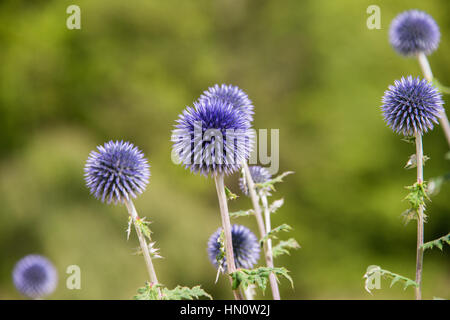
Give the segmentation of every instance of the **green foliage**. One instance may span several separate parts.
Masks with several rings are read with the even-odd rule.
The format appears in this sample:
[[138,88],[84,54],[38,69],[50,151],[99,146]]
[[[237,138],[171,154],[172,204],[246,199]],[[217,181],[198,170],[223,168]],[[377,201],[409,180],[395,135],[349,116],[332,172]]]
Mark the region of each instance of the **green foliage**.
[[191,300],[198,299],[201,297],[206,297],[212,300],[212,296],[203,290],[199,285],[192,288],[180,286],[178,286],[173,289],[166,289],[163,285],[159,284],[151,284],[147,282],[144,287],[138,289],[138,294],[133,299],[140,300]]
[[291,278],[288,273],[289,271],[283,267],[279,268],[260,267],[253,269],[240,269],[230,274],[232,281],[232,289],[237,290],[241,286],[244,290],[250,285],[255,285],[259,287],[264,293],[268,283],[270,274],[273,273],[277,278],[281,276],[289,280],[293,288],[293,282]]
[[442,252],[443,248],[443,245],[446,244],[450,245],[450,233],[448,233],[448,234],[437,239],[427,242],[422,245],[422,247],[424,250],[424,251],[428,249],[433,249],[431,248],[436,247],[439,248]]
[[160,295],[160,290],[163,286],[159,284],[154,284],[147,282],[146,282],[145,286],[137,290],[137,295],[133,296],[135,300],[160,300],[159,293]]
[[[410,204],[410,208],[402,214],[404,218],[406,223],[413,219],[417,219],[418,210],[420,206],[425,206],[425,199],[430,200],[430,199],[426,191],[426,183],[425,182],[421,183],[416,183],[411,186],[407,186],[406,189],[411,190],[405,198]],[[426,219],[426,215],[424,213],[424,220]]]
[[373,268],[371,268],[364,274],[363,278],[366,279],[365,282],[365,289],[370,293],[371,293],[371,289],[369,286],[372,277],[377,276],[383,277],[392,279],[391,280],[390,287],[392,287],[395,283],[400,282],[404,282],[404,289],[408,288],[410,286],[417,287],[418,285],[416,282],[408,278],[392,272],[388,270],[381,269],[381,267],[377,266],[373,266]]
[[230,218],[236,218],[245,216],[249,216],[254,214],[254,210],[252,209],[248,209],[250,210],[242,210],[235,212],[229,212]]
[[[416,158],[416,154],[412,154],[409,158],[404,168],[407,169],[411,169],[416,168],[417,164]],[[424,155],[423,158],[423,165],[425,165],[426,161],[430,159],[428,156]]]
[[283,178],[286,176],[295,173],[292,171],[287,171],[268,181],[263,183],[255,183],[255,187],[259,189],[265,190],[268,189],[275,191],[275,187],[273,186],[277,183],[279,183],[283,182]]
[[218,237],[217,241],[219,244],[219,252],[216,257],[216,260],[218,264],[218,268],[215,282],[217,283],[220,273],[224,270],[223,266],[225,259],[225,239],[224,230],[222,230],[219,237]]
[[136,223],[137,227],[141,230],[142,234],[149,240],[151,240],[151,235],[152,233],[149,227],[149,225],[152,223],[146,220],[145,216],[144,218],[140,218],[136,219]]
[[277,239],[276,234],[282,231],[288,232],[288,231],[292,230],[292,227],[286,224],[283,224],[273,229],[264,236],[260,241],[260,245],[263,246],[263,245],[269,238],[276,239]]
[[230,189],[225,186],[225,190],[226,196],[228,200],[234,200],[238,198],[238,195],[232,192],[231,191]]
[[284,203],[284,199],[278,199],[280,200],[276,200],[270,204],[269,209],[269,210],[271,213],[275,213]]
[[406,136],[401,139],[401,140],[407,143],[411,144],[415,144],[415,137],[413,136]]
[[289,239],[285,241],[281,241],[276,245],[274,246],[272,250],[273,258],[275,258],[284,254],[288,254],[289,256],[289,249],[296,249],[300,248],[300,246],[297,241],[293,238],[289,238]]

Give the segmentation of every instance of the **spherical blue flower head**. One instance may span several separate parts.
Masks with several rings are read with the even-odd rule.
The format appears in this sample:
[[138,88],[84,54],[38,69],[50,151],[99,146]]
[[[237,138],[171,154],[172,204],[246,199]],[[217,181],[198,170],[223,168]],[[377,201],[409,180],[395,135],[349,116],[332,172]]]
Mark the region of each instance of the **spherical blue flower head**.
[[129,142],[117,141],[110,141],[101,146],[97,147],[98,152],[94,151],[91,152],[85,166],[85,178],[87,186],[95,197],[103,202],[111,203],[112,201],[116,204],[129,200],[131,196],[135,198],[144,191],[147,185],[150,174],[149,165],[143,154],[139,149]]
[[249,122],[253,122],[254,107],[251,100],[249,99],[247,94],[237,86],[222,84],[220,87],[217,83],[213,87],[209,87],[208,90],[203,92],[199,99],[201,101],[207,100],[213,98],[218,98],[226,101],[232,104],[235,108],[239,110],[242,114]]
[[[236,268],[241,268],[250,269],[258,262],[260,255],[260,246],[257,237],[245,226],[233,224],[231,229],[233,250]],[[208,255],[211,262],[217,269],[218,267],[217,257],[220,252],[220,244],[218,241],[223,228],[219,228],[209,239],[208,244]],[[224,270],[228,269],[225,256],[223,266]]]
[[443,109],[443,102],[441,94],[428,81],[410,77],[396,80],[394,85],[389,86],[389,90],[385,91],[382,101],[383,105],[381,107],[384,118],[386,122],[395,132],[400,133],[406,136],[413,136],[416,132],[422,135],[428,131],[433,129],[433,123],[437,123]]
[[[250,166],[249,169],[252,179],[254,183],[264,183],[270,180],[272,177],[268,170],[266,168],[259,166]],[[243,177],[242,176],[239,180],[239,186],[241,190],[244,194],[248,196],[248,189],[247,184]]]
[[54,291],[57,285],[58,279],[57,271],[51,262],[43,256],[37,255],[28,255],[19,261],[14,268],[13,273],[13,281],[15,286],[19,292],[26,296],[34,299],[41,298],[50,294]]
[[438,48],[440,37],[440,32],[438,26],[432,17],[424,12],[416,10],[409,10],[398,15],[391,23],[389,34],[391,44],[396,51],[402,55],[407,56],[415,55],[422,52],[428,55]]
[[179,117],[172,134],[173,150],[183,165],[188,168],[193,172],[205,175],[229,174],[233,173],[239,169],[244,161],[249,158],[253,141],[253,133],[250,129],[250,124],[233,105],[221,99],[215,98],[211,98],[194,103],[194,108],[187,107]]

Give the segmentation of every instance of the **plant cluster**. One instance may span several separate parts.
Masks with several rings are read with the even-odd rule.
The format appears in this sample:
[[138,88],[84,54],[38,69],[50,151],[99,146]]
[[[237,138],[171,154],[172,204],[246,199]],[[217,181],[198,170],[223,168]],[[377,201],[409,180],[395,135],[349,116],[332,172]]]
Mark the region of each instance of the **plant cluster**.
[[435,246],[442,250],[443,244],[449,244],[449,235],[424,243],[424,224],[427,220],[426,209],[426,202],[430,200],[430,196],[438,193],[440,186],[445,180],[445,176],[435,178],[429,185],[424,179],[423,168],[425,161],[429,159],[423,152],[423,145],[422,136],[433,128],[433,124],[440,122],[450,147],[450,125],[443,106],[442,93],[448,93],[447,88],[440,84],[433,75],[427,57],[438,48],[441,35],[437,24],[431,16],[424,12],[416,10],[409,10],[400,14],[392,21],[389,33],[390,42],[392,46],[400,55],[417,58],[423,72],[424,79],[415,78],[410,75],[394,82],[383,95],[381,109],[386,123],[393,131],[404,136],[404,140],[415,144],[416,153],[410,156],[405,166],[406,170],[416,168],[417,172],[416,182],[406,188],[409,192],[405,198],[411,207],[402,214],[407,224],[411,220],[417,220],[416,272],[414,281],[408,278],[376,266],[370,266],[364,276],[366,290],[371,294],[371,284],[374,277],[388,277],[392,279],[391,286],[398,281],[403,281],[405,289],[410,286],[415,287],[415,298],[418,300],[422,299],[422,276],[424,251]]

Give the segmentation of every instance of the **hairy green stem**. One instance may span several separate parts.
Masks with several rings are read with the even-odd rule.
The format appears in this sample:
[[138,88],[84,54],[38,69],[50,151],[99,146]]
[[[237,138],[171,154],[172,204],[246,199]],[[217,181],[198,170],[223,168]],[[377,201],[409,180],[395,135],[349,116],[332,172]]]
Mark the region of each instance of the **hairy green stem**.
[[[259,196],[257,195],[255,185],[251,176],[251,173],[248,166],[245,161],[243,164],[244,171],[249,193],[251,198],[254,209],[254,214],[256,218],[261,238],[264,238],[267,232],[262,216],[261,209],[259,202]],[[270,286],[271,284],[272,295],[274,300],[281,300],[277,280],[275,275],[272,272],[269,276]],[[271,251],[269,254],[268,246],[266,242],[264,245],[264,253],[267,267],[273,267],[273,257]],[[270,232],[270,225],[269,230]]]
[[[433,80],[433,74],[430,65],[426,56],[423,52],[422,52],[417,55],[417,57],[425,79],[432,83]],[[441,111],[440,123],[443,130],[446,138],[449,145],[450,147],[450,126],[448,118],[446,114],[445,109],[443,109],[442,113]]]
[[[417,239],[416,262],[416,271],[415,282],[418,284],[415,290],[415,296],[416,300],[422,300],[421,291],[421,285],[423,265],[423,255],[424,251],[423,247],[424,241],[424,221],[423,217],[424,209],[424,205],[420,204],[418,209],[417,216]],[[416,132],[415,136],[416,142],[416,153],[417,175],[417,183],[422,185],[423,181],[423,154],[422,137],[420,133]]]
[[[224,178],[223,174],[219,174],[214,177],[218,197],[221,216],[222,223],[222,227],[224,232],[225,240],[225,252],[227,264],[227,269],[228,275],[236,271],[236,269],[232,241],[231,225],[230,220],[224,183]],[[239,290],[233,290],[233,295],[236,300],[243,300],[242,296]]]
[[158,284],[158,280],[156,274],[152,261],[147,243],[145,238],[138,224],[139,217],[136,210],[134,205],[131,199],[124,201],[135,228],[139,241],[140,245],[146,264],[148,273],[152,284]]

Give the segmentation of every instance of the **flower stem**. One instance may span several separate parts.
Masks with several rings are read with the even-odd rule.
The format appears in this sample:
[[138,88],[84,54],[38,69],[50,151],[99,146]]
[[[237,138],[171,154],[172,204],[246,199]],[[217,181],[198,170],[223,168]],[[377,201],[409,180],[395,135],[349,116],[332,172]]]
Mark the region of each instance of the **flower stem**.
[[149,251],[147,243],[143,234],[138,224],[139,217],[137,213],[133,203],[131,199],[125,201],[126,206],[129,214],[133,222],[139,241],[140,245],[146,264],[148,273],[152,284],[158,284],[158,282],[155,270],[152,261]]
[[[418,60],[424,76],[427,81],[432,82],[433,78],[433,74],[430,65],[426,56],[423,52],[422,52],[417,55]],[[441,113],[440,121],[441,127],[442,127],[446,138],[449,145],[450,147],[450,126],[448,118],[445,112],[445,108]]]
[[[267,231],[262,217],[261,208],[259,202],[259,198],[256,192],[256,189],[252,178],[251,173],[246,162],[244,162],[243,165],[245,176],[251,199],[253,204],[254,210],[254,214],[256,218],[261,238],[265,236]],[[269,277],[270,285],[271,285],[272,295],[274,300],[280,300],[280,296],[277,279],[272,272]],[[270,242],[264,243],[264,251],[266,263],[267,267],[273,268],[273,259],[271,249],[269,253],[268,243]],[[270,219],[269,221],[269,232],[270,230]]]
[[[224,178],[223,174],[219,174],[214,177],[218,197],[222,223],[222,227],[224,231],[225,239],[225,250],[227,265],[227,272],[230,274],[236,271],[234,255],[232,243],[232,238],[230,218],[229,215],[227,201],[224,184]],[[233,290],[233,293],[235,300],[243,300],[242,296],[238,290]]]
[[[424,206],[422,203],[419,207],[417,214],[417,240],[416,263],[416,272],[415,281],[418,285],[415,290],[415,296],[416,300],[421,300],[421,286],[423,263],[423,258],[424,228],[424,222],[423,218]],[[423,183],[423,153],[422,138],[421,134],[416,132],[415,138],[416,140],[417,181],[418,185]]]
[[[264,211],[265,222],[266,230],[266,234],[270,232],[271,230],[271,219],[270,215],[271,215],[268,204],[267,197],[265,194],[261,194],[261,201],[263,205]],[[274,268],[273,258],[272,247],[272,239],[268,238],[270,239],[267,239],[267,259],[266,257],[267,266],[271,268]],[[280,296],[278,287],[275,276],[271,274],[272,275],[274,279],[270,279],[272,286],[272,281],[276,282],[275,283],[274,288],[273,294],[274,292],[274,299],[276,300],[280,300]]]

